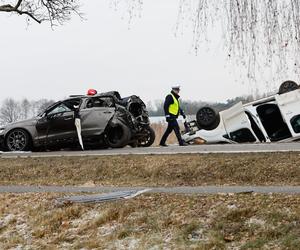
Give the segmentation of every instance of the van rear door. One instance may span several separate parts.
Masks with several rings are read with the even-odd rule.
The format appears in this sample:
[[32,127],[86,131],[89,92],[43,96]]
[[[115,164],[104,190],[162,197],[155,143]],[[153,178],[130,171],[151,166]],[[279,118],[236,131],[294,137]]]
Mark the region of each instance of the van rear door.
[[242,104],[242,102],[239,102],[229,109],[228,109],[224,111],[220,112],[224,125],[226,131],[230,139],[237,142],[241,143],[246,142],[255,142],[259,141],[252,129],[251,127],[251,123],[248,117],[245,112],[245,110]]
[[278,95],[275,96],[278,106],[281,112],[282,116],[288,127],[293,137],[299,137],[300,135],[300,89],[293,91],[284,94]]

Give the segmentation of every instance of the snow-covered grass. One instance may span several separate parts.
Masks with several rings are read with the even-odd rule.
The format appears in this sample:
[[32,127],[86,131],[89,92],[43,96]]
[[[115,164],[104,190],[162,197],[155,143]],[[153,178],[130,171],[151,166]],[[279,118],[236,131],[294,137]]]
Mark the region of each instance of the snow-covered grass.
[[299,249],[300,239],[300,212],[299,208],[300,196],[242,194],[236,195],[194,196],[170,195],[155,195],[145,194],[134,199],[111,203],[56,206],[54,199],[62,195],[52,194],[0,194],[0,249],[132,249],[262,249]]

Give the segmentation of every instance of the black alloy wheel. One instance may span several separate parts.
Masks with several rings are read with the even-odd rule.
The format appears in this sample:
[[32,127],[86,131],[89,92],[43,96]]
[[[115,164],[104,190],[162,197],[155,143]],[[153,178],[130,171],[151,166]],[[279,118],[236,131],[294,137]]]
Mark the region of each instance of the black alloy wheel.
[[220,116],[218,112],[216,112],[213,108],[209,107],[202,107],[204,108],[200,108],[196,115],[196,119],[199,127],[202,129],[208,130],[212,130],[214,129],[219,125],[220,121]]
[[30,143],[31,145],[30,138],[27,132],[21,129],[15,129],[8,133],[7,137],[6,138],[6,146],[9,151],[26,151],[30,149]]
[[293,91],[297,89],[299,89],[299,85],[296,82],[292,81],[288,80],[290,81],[286,81],[281,84],[279,90],[278,94],[282,94],[287,93]]
[[146,127],[148,128],[145,128],[143,132],[145,133],[145,137],[144,135],[141,139],[138,140],[138,147],[149,147],[154,143],[155,139],[155,131],[150,127]]

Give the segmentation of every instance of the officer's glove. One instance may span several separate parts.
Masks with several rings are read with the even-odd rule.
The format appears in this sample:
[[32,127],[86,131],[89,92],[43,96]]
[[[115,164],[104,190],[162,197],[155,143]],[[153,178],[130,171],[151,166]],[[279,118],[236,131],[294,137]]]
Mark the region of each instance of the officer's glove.
[[182,116],[185,120],[186,118],[186,116],[183,112]]

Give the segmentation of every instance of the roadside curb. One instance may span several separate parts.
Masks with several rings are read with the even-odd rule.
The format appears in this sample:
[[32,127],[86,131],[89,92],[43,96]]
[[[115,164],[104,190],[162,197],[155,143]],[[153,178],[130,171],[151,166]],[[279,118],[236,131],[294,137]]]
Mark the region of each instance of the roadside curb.
[[91,187],[69,186],[26,186],[16,185],[14,186],[0,186],[0,193],[98,193],[121,192],[137,192],[147,190],[147,193],[160,193],[171,194],[194,195],[207,195],[230,194],[250,194],[254,193],[261,194],[281,194],[300,195],[300,186],[198,186],[194,187],[190,186],[178,187],[119,187],[99,186]]

